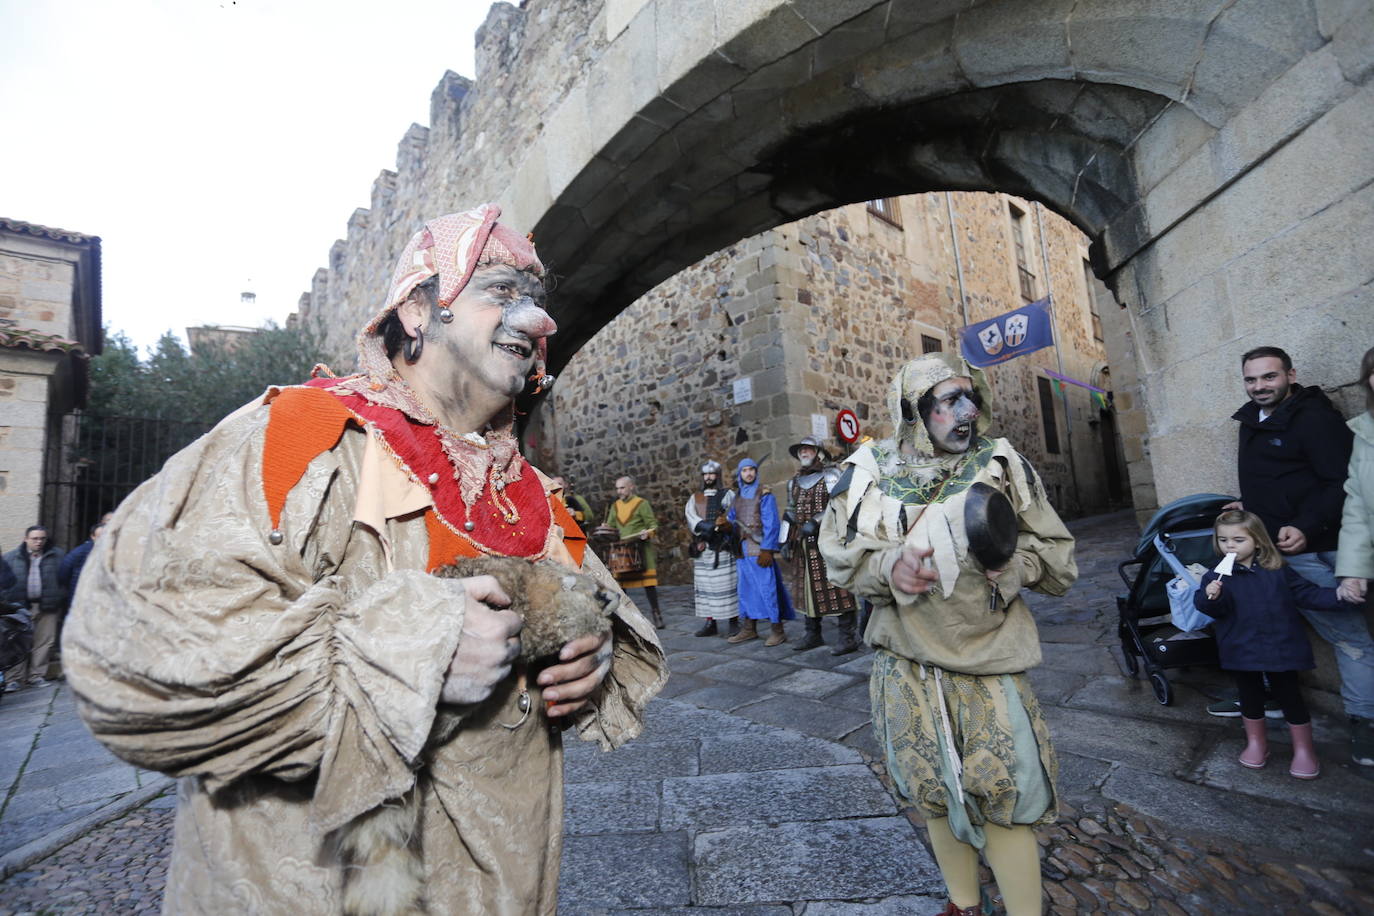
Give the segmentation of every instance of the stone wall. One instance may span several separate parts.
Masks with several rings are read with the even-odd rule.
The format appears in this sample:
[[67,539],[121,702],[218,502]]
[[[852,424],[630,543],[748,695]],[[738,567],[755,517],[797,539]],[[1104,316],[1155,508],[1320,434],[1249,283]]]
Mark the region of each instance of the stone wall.
[[[447,71],[432,92],[430,126],[412,125],[398,145],[395,170],[382,170],[374,181],[369,208],[355,210],[347,223],[347,235],[331,246],[327,267],[318,270],[298,306],[299,319],[321,335],[324,351],[338,372],[351,371],[355,363],[354,335],[381,308],[399,252],[426,219],[496,199],[508,208],[517,202],[504,193],[513,172],[554,117],[567,90],[586,75],[592,60],[605,48],[604,30],[593,25],[602,15],[600,4],[577,0],[541,0],[526,12],[504,2],[493,3],[484,26],[476,34],[476,82]],[[556,276],[562,266],[548,264]]]
[[0,251],[0,319],[11,319],[19,326],[43,334],[75,339],[76,329],[71,305],[75,274],[75,263],[55,259],[39,239],[13,238]]
[[[396,254],[423,218],[488,198],[502,203],[512,224],[535,230],[545,260],[562,276],[555,317],[564,329],[550,354],[554,372],[630,303],[708,254],[770,229],[857,200],[943,189],[999,191],[1042,202],[1091,236],[1092,266],[1127,310],[1099,306],[1115,373],[1137,507],[1196,491],[1234,489],[1234,465],[1225,448],[1198,447],[1233,434],[1226,418],[1242,398],[1236,357],[1251,346],[1275,342],[1293,350],[1302,379],[1333,390],[1348,413],[1358,401],[1345,384],[1374,331],[1374,264],[1358,244],[1373,223],[1374,10],[1363,0],[1188,0],[1066,4],[1061,0],[975,0],[925,4],[864,0],[530,0],[519,8],[497,3],[479,34],[476,83],[448,74],[434,93],[430,128],[414,127],[401,142],[396,169],[378,176],[370,209],[356,212],[301,308],[328,331],[341,369],[351,365],[352,331],[377,309]],[[755,401],[739,406],[740,423],[769,437],[774,409],[804,417],[815,397],[794,394],[801,364],[769,337],[799,321],[788,308],[764,310],[758,296],[779,301],[775,262],[730,307],[745,317],[739,333],[783,349],[759,354]],[[1076,437],[1060,468],[1046,463],[1066,499],[1091,500],[1067,487],[1091,437]],[[1076,262],[1037,281],[1061,289],[1084,285]],[[1070,390],[1066,422],[1086,411]],[[1011,407],[1028,426],[1037,403]],[[533,418],[547,450],[549,420]]]
[[44,459],[49,434],[62,414],[79,405],[85,386],[84,358],[70,354],[74,348],[97,354],[100,350],[99,239],[0,218],[0,549],[10,549],[20,542],[26,527],[46,520],[44,500]]
[[[838,409],[856,409],[866,434],[879,438],[893,432],[884,404],[888,383],[901,364],[922,351],[923,336],[952,351],[964,321],[948,214],[955,213],[971,322],[991,317],[1023,304],[1012,246],[1009,205],[1021,210],[1037,298],[1047,293],[1033,204],[1003,195],[960,193],[911,196],[895,200],[900,227],[876,215],[864,204],[849,205],[770,230],[715,253],[652,290],[603,329],[564,369],[542,419],[541,460],[565,474],[601,513],[610,504],[614,478],[628,473],[660,514],[661,578],[669,582],[690,581],[682,509],[705,457],[720,459],[730,468],[745,455],[763,461],[762,480],[779,487],[795,469],[786,447],[811,431],[813,414],[823,416],[831,451],[842,451],[832,431]],[[989,369],[1000,427],[1040,469],[1053,500],[1068,516],[1107,509],[1106,475],[1087,391],[1068,388],[1071,424],[1065,425],[1062,398],[1054,401],[1060,454],[1046,450],[1035,379],[1040,369],[1060,366],[1049,348]],[[1082,264],[1087,242],[1065,219],[1043,215],[1066,375],[1099,381],[1106,360],[1103,344],[1093,336]],[[734,384],[748,379],[752,398],[735,404]],[[1072,436],[1074,467],[1067,460]]]
[[0,349],[0,426],[0,549],[9,550],[19,543],[26,528],[40,521],[44,451],[49,419],[48,405],[50,380],[61,360],[60,355]]

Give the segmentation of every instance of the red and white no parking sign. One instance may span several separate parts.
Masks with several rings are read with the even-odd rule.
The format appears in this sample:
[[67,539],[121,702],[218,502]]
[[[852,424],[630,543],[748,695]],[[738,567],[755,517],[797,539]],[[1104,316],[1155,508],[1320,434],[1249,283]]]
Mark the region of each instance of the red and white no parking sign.
[[852,444],[858,440],[860,433],[860,424],[856,415],[851,409],[843,409],[837,414],[836,423],[837,437],[847,444]]

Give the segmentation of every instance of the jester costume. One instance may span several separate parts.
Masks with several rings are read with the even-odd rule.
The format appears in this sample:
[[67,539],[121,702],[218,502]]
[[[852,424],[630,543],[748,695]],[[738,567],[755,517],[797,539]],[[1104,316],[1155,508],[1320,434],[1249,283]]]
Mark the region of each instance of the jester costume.
[[[479,433],[457,434],[438,423],[392,366],[375,329],[418,283],[438,274],[441,305],[446,306],[476,268],[491,261],[528,269],[537,264],[530,243],[496,223],[498,208],[488,205],[432,221],[406,246],[385,308],[359,336],[361,374],[270,390],[174,457],[120,506],[83,573],[63,652],[83,720],[121,759],[182,778],[164,912],[337,914],[341,907],[342,870],[329,833],[386,801],[415,789],[421,793],[424,885],[434,912],[554,913],[561,851],[562,756],[559,732],[519,721],[517,677],[512,673],[484,702],[462,707],[463,723],[447,743],[426,747],[447,671],[464,636],[465,606],[452,583],[427,573],[459,556],[551,558],[614,586],[546,477],[519,456],[508,410]],[[610,749],[637,734],[645,706],[667,678],[654,631],[626,600],[614,617],[612,669],[588,706],[572,717],[579,735]]]
[[[982,849],[985,823],[1003,826],[1052,822],[1056,815],[1054,783],[1057,767],[1044,719],[1024,671],[1042,660],[1035,623],[1019,591],[1024,587],[1062,596],[1077,576],[1072,539],[1050,504],[1037,474],[1005,439],[986,437],[987,413],[980,414],[967,452],[953,454],[937,450],[912,406],[944,379],[968,377],[984,405],[992,404],[984,377],[953,354],[930,353],[905,365],[894,380],[887,396],[897,436],[861,447],[847,461],[821,525],[820,543],[832,580],[873,601],[874,609],[864,639],[878,651],[870,679],[875,733],[900,793],[932,818],[945,818],[958,842]],[[1015,553],[1005,571],[991,578],[969,553],[963,506],[969,488],[976,480],[997,488],[1012,501],[1019,527]],[[927,594],[907,595],[891,586],[891,570],[907,545],[931,549],[938,580]]]

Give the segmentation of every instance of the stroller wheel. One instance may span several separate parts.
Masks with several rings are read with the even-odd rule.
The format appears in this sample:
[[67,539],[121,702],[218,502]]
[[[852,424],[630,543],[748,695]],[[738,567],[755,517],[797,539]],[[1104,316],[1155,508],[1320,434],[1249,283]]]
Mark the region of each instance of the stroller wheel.
[[1172,701],[1172,689],[1169,682],[1163,673],[1158,670],[1150,674],[1150,681],[1155,697],[1160,704],[1166,706],[1170,705]]

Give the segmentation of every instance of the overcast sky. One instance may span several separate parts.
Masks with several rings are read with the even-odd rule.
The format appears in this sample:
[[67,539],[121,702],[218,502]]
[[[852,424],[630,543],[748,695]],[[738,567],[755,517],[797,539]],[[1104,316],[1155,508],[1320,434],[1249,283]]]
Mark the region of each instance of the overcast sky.
[[[148,347],[165,330],[206,323],[250,326],[287,317],[357,207],[366,207],[378,170],[395,167],[396,146],[411,123],[427,124],[430,94],[447,68],[472,78],[474,35],[492,3],[485,0],[0,0],[0,216],[102,237],[104,323]],[[241,308],[240,292],[256,292],[257,310]]]

